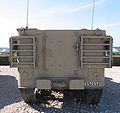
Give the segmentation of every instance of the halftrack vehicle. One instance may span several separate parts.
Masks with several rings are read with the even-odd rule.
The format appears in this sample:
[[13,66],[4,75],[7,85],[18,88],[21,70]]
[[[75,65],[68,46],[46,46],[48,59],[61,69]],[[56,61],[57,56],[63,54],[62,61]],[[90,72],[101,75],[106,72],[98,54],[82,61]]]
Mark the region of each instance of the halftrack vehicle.
[[18,85],[24,100],[28,103],[32,103],[36,102],[36,95],[34,90],[37,89],[41,91],[44,90],[66,90],[82,92],[81,100],[85,103],[92,104],[97,104],[100,100],[104,85],[104,68],[110,68],[112,59],[112,37],[106,35],[106,31],[97,29],[95,30],[89,30],[85,29],[77,30],[42,30],[26,28],[21,28],[17,30],[19,34],[18,36],[14,36],[10,38],[10,67],[18,67],[19,74]]

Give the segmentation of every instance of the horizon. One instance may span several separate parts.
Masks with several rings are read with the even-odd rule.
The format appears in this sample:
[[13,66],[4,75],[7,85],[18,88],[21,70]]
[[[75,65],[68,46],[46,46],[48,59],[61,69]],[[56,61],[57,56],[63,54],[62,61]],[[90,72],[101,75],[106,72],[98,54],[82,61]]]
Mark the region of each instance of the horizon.
[[[120,46],[113,46],[113,48],[120,47]],[[3,48],[10,48],[8,47],[0,47],[0,49]]]
[[[62,1],[50,0],[52,1],[47,0],[41,1],[43,0],[38,1],[30,0],[29,7],[29,28],[36,28],[41,30],[46,29],[81,29],[85,28],[87,29],[91,29],[91,24],[92,8],[92,4],[93,0],[88,0],[80,1],[76,0],[72,1],[73,0],[60,0]],[[27,0],[15,1],[17,0],[12,0],[12,2],[8,0],[3,0],[5,1],[0,1],[0,6],[1,4],[0,11],[1,15],[0,16],[0,22],[1,26],[0,30],[1,32],[0,37],[2,41],[0,41],[0,47],[9,47],[9,38],[12,36],[16,36],[17,34],[16,28],[26,27],[26,10]],[[120,46],[119,41],[120,43],[120,14],[119,16],[118,12],[120,9],[120,4],[119,0],[96,0],[95,4],[94,23],[94,29],[98,28],[101,29],[106,30],[106,34],[112,36],[114,41],[113,46],[116,47]]]

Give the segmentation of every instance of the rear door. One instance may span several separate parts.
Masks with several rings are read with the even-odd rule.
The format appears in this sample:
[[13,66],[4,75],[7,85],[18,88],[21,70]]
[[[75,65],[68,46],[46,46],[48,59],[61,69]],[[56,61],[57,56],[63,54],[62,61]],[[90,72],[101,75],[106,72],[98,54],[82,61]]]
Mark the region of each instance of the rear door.
[[46,68],[48,73],[52,76],[57,76],[55,75],[62,77],[73,76],[73,69],[74,71],[77,67],[78,63],[78,54],[76,46],[78,39],[79,38],[75,35],[75,31],[46,31]]

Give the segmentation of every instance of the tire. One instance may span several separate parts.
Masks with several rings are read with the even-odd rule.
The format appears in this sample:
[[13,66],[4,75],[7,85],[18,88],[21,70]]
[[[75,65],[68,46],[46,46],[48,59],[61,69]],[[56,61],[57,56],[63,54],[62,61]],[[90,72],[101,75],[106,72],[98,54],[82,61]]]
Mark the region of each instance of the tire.
[[95,96],[92,103],[97,105],[100,101],[101,96],[103,91],[103,89],[99,90],[95,90]]
[[99,103],[103,90],[104,89],[89,90],[91,89],[87,90],[84,90],[82,96],[81,101],[82,99],[82,103],[88,104],[97,105]]
[[22,89],[24,88],[20,89],[22,88],[18,89],[20,90],[22,97],[25,102],[29,104],[36,103],[37,102],[36,95],[35,93],[34,95],[34,89]]
[[79,90],[65,90],[64,93],[64,97],[65,101],[71,100],[72,102],[73,100],[74,98],[78,104],[81,100],[81,91]]

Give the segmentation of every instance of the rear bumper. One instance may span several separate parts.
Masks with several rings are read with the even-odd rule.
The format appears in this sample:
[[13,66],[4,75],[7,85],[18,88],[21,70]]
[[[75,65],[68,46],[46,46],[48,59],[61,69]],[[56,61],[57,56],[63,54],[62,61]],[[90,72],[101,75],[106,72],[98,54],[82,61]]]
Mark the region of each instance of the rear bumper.
[[38,79],[37,81],[36,79],[36,88],[41,89],[67,89],[65,88],[72,90],[80,90],[84,89],[85,85],[84,87],[84,81],[82,80],[70,80],[67,86],[66,83],[63,81],[56,81],[52,82],[49,80],[42,79]]

